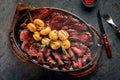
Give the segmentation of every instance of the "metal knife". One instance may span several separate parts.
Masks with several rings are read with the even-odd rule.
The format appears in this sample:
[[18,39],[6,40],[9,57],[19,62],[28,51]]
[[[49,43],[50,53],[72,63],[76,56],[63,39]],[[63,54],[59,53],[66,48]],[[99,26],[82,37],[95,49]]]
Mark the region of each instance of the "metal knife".
[[103,38],[103,40],[106,50],[107,55],[110,59],[112,57],[112,53],[110,47],[108,39],[103,26],[101,17],[100,12],[98,9],[97,17],[100,30],[102,38]]

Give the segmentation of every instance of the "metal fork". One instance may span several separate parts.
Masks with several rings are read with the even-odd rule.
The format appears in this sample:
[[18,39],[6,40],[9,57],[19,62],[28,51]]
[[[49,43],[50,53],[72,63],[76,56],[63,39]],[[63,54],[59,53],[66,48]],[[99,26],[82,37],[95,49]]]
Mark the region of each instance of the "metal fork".
[[120,37],[120,27],[119,27],[114,23],[112,18],[110,18],[112,17],[107,14],[105,14],[101,16],[108,22],[106,23],[108,23],[112,25],[112,27],[113,25],[116,30],[117,35]]
[[118,26],[114,23],[112,18],[110,18],[112,17],[107,14],[105,14],[101,16],[108,22],[108,23],[112,25],[116,28],[118,28]]

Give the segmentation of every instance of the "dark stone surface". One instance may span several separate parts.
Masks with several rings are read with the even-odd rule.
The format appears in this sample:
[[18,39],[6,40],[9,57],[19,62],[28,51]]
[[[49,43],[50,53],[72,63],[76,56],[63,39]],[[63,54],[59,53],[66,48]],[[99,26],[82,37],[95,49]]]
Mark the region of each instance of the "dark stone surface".
[[60,73],[54,73],[56,72],[46,70],[37,66],[33,64],[29,64],[25,63],[18,59],[11,47],[8,37],[8,35],[10,27],[15,11],[16,7],[18,2],[22,2],[26,4],[31,5],[38,7],[42,7],[44,6],[51,7],[55,7],[64,9],[74,13],[85,20],[87,22],[95,26],[99,31],[96,14],[99,7],[102,13],[107,13],[113,17],[113,19],[118,26],[120,26],[120,0],[98,0],[98,3],[96,7],[91,10],[86,10],[81,3],[81,0],[0,0],[0,80],[120,80],[120,38],[119,40],[115,33],[115,32],[111,26],[109,25],[103,20],[104,27],[109,39],[110,44],[113,55],[114,56],[110,59],[107,58],[106,54],[105,49],[103,49],[103,53],[97,68],[96,71],[89,75],[82,78],[76,79],[73,78],[69,76],[64,75]]

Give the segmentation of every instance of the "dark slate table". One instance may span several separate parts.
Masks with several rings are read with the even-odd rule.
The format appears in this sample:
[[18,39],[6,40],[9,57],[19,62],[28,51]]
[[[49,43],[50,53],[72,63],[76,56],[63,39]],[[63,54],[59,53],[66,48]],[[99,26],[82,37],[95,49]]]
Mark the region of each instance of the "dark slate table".
[[98,3],[96,7],[91,10],[86,10],[81,3],[81,0],[0,0],[0,80],[120,80],[120,38],[119,40],[115,33],[115,32],[111,26],[109,25],[104,21],[103,22],[105,29],[106,32],[108,36],[113,56],[111,59],[108,59],[106,55],[105,49],[103,49],[103,53],[101,57],[100,61],[96,70],[96,71],[89,75],[82,78],[80,78],[76,79],[69,76],[64,75],[60,73],[57,73],[53,71],[49,71],[33,64],[31,64],[25,63],[18,59],[11,47],[8,37],[8,35],[10,27],[15,11],[16,7],[18,2],[22,2],[26,4],[35,6],[36,7],[40,7],[44,6],[51,7],[55,7],[64,9],[74,13],[85,20],[87,22],[95,26],[98,30],[99,31],[96,14],[98,9],[100,9],[102,13],[107,13],[113,17],[113,19],[118,26],[120,26],[120,0],[98,0]]

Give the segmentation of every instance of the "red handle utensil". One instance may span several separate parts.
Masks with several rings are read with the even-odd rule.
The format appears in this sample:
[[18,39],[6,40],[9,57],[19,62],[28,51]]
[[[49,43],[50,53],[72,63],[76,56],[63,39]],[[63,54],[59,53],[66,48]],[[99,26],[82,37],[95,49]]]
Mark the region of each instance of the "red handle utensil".
[[107,37],[107,36],[108,35],[104,34],[102,35],[105,47],[107,52],[107,55],[110,59],[112,57],[112,53],[110,47]]

